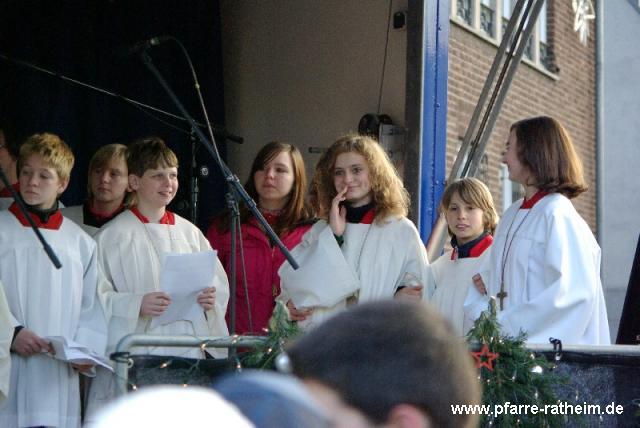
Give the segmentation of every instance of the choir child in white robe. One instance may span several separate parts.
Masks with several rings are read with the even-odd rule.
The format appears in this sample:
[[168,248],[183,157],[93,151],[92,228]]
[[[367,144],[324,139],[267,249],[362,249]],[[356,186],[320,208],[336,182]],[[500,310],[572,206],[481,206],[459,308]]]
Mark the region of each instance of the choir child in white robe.
[[130,193],[126,160],[127,149],[125,145],[119,144],[107,144],[96,151],[89,162],[88,175],[88,196],[86,201],[81,205],[67,207],[61,210],[64,216],[71,219],[83,228],[89,235],[94,236],[102,226],[122,212],[129,203]]
[[9,389],[11,360],[10,353],[10,347],[12,340],[14,330],[11,321],[11,317],[9,307],[8,307],[2,283],[0,281],[0,402],[7,397]]
[[[177,157],[161,139],[153,137],[137,141],[129,146],[127,160],[130,186],[134,194],[134,204],[103,227],[94,237],[98,245],[99,262],[112,286],[100,288],[101,296],[110,316],[109,329],[108,352],[113,352],[120,339],[129,334],[209,336],[225,336],[229,334],[224,320],[229,294],[227,277],[221,264],[217,258],[214,283],[197,295],[197,301],[202,308],[202,317],[197,321],[180,320],[151,328],[151,319],[162,314],[171,303],[170,296],[160,289],[160,275],[165,256],[169,253],[192,253],[211,250],[209,243],[202,233],[195,225],[166,209],[178,190]],[[90,421],[97,410],[115,395],[114,375],[100,369],[91,386],[89,396],[88,417]],[[170,355],[195,358],[204,358],[206,352],[215,357],[226,357],[226,349],[208,348],[204,351],[199,348],[138,347],[130,350],[135,354]]]
[[478,272],[480,267],[489,254],[494,232],[498,219],[491,194],[486,185],[476,178],[462,178],[448,185],[442,197],[440,209],[447,222],[452,248],[440,257],[431,265],[436,288],[431,301],[451,324],[455,333],[461,336],[466,334],[473,325],[473,321],[465,318],[463,305],[469,290],[473,286],[472,277]]
[[408,194],[387,155],[377,142],[370,137],[355,135],[348,135],[337,140],[322,156],[318,163],[313,180],[312,203],[321,219],[305,235],[301,243],[293,249],[292,254],[301,267],[295,271],[287,261],[279,269],[282,291],[280,300],[286,302],[292,319],[298,321],[303,328],[312,327],[352,303],[400,297],[406,297],[419,300],[430,295],[433,289],[433,279],[424,246],[414,225],[406,216],[409,203]]
[[9,307],[13,337],[11,348],[11,377],[8,397],[0,405],[0,427],[76,427],[80,426],[79,372],[92,375],[93,367],[70,364],[53,358],[53,349],[46,337],[61,336],[85,346],[104,356],[106,344],[106,318],[97,294],[98,272],[96,243],[79,226],[62,216],[57,207],[57,199],[67,186],[74,159],[72,152],[60,138],[52,134],[37,134],[28,138],[21,147],[18,162],[20,192],[28,208],[30,216],[61,262],[62,268],[56,269],[42,248],[27,220],[14,203],[8,210],[0,212],[0,274]]
[[481,274],[485,289],[470,292],[464,308],[474,320],[487,308],[488,295],[497,297],[498,319],[505,333],[516,335],[522,330],[527,333],[529,343],[548,343],[550,337],[557,338],[568,344],[598,345],[610,343],[608,320],[600,277],[600,249],[589,227],[575,209],[570,200],[586,190],[581,162],[567,132],[559,122],[549,117],[538,117],[520,121],[512,125],[503,160],[508,166],[510,179],[524,185],[525,198],[514,203],[504,214],[497,228],[487,270],[482,269]]

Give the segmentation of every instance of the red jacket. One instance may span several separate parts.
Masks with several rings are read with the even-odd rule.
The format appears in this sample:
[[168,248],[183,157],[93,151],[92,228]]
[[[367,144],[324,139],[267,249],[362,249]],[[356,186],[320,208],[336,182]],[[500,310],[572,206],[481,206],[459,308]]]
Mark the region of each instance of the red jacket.
[[[248,311],[243,284],[242,268],[238,244],[236,248],[236,333],[241,334],[249,333],[258,334],[264,334],[273,311],[275,299],[280,293],[280,280],[277,271],[285,259],[277,247],[272,247],[266,235],[257,225],[257,220],[251,218],[249,222],[242,224],[243,246],[247,279],[247,287],[251,309],[253,330],[250,329]],[[207,237],[212,247],[218,251],[218,256],[228,276],[230,276],[231,235],[229,230],[223,233],[219,232],[216,221],[207,231]],[[313,224],[305,224],[297,227],[279,238],[289,250],[295,247]],[[228,325],[230,308],[228,307],[226,317]]]

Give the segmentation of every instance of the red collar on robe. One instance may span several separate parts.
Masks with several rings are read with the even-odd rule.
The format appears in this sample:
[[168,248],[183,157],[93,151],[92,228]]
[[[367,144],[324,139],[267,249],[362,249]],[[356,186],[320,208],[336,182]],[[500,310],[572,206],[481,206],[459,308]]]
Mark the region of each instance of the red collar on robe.
[[[57,210],[49,216],[48,221],[44,222],[42,220],[37,214],[30,212],[27,213],[31,217],[38,228],[54,230],[58,230],[62,224],[63,220],[63,217],[59,210]],[[9,210],[18,220],[22,225],[26,227],[30,227],[30,224],[27,219],[20,210],[15,202],[9,207]]]
[[375,206],[368,211],[364,215],[360,221],[360,224],[372,224],[375,219],[376,211]]
[[125,208],[124,203],[121,203],[119,207],[111,214],[106,214],[98,212],[94,210],[91,201],[87,200],[83,205],[83,219],[85,224],[99,228],[115,217],[119,214],[124,211]]
[[91,215],[100,221],[106,221],[111,219],[120,212],[124,210],[124,203],[122,203],[111,213],[102,213],[95,210],[92,203],[89,201],[87,201],[87,208]]
[[520,208],[521,209],[530,209],[545,196],[549,193],[543,190],[540,190],[534,194],[529,200],[525,198]]
[[[493,237],[491,234],[487,234],[487,235],[475,244],[469,251],[468,258],[476,258],[483,254],[485,250],[489,248],[493,242]],[[451,260],[455,260],[458,258],[457,254],[458,248],[454,246],[451,256]]]
[[[12,196],[8,188],[4,187],[1,191],[0,189],[0,197],[7,198]],[[11,186],[15,191],[18,194],[20,189],[19,182],[16,183],[12,184],[12,186]]]
[[[159,224],[171,225],[175,225],[175,217],[174,213],[167,210],[165,210],[165,213],[160,220]],[[129,209],[141,222],[146,224],[150,223],[149,219],[140,212],[136,206],[134,206]]]

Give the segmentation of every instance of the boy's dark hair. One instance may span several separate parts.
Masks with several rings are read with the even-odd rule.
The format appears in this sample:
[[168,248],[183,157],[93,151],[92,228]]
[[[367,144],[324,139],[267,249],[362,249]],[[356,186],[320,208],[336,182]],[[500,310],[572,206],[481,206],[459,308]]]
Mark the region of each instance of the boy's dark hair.
[[301,378],[316,381],[334,390],[345,403],[363,412],[372,422],[381,424],[387,421],[393,408],[401,404],[409,404],[425,412],[437,427],[474,427],[478,419],[473,415],[454,415],[450,405],[480,404],[480,388],[469,352],[462,339],[455,336],[446,322],[432,307],[422,303],[388,300],[379,302],[362,304],[337,315],[322,324],[294,343],[288,351],[295,374]]
[[19,155],[21,142],[22,142],[15,127],[14,127],[13,123],[8,117],[4,115],[0,115],[0,131],[3,135],[6,148],[10,155],[16,161]]
[[178,167],[178,160],[175,154],[165,143],[160,137],[148,137],[134,141],[128,146],[127,155],[127,165],[129,174],[133,174],[141,178],[147,170],[169,167]]

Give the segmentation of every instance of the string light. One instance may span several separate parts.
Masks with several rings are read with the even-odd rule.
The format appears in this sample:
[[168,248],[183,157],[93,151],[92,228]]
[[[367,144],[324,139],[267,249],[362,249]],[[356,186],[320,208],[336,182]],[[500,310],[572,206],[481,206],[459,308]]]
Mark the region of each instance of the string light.
[[530,371],[533,373],[538,374],[542,374],[543,372],[543,370],[541,366],[537,365],[533,367],[532,367]]
[[287,374],[293,373],[291,361],[289,357],[285,352],[281,352],[276,358],[275,363],[276,368],[279,372]]

